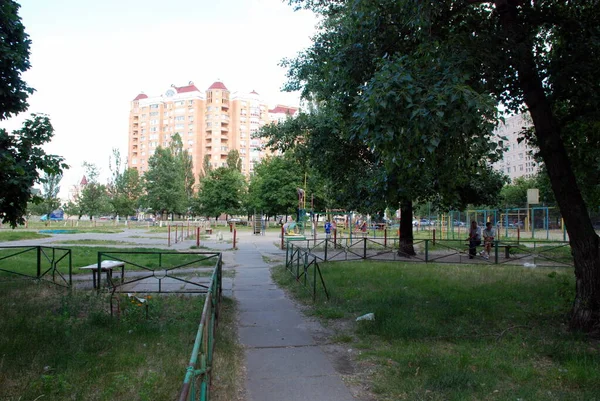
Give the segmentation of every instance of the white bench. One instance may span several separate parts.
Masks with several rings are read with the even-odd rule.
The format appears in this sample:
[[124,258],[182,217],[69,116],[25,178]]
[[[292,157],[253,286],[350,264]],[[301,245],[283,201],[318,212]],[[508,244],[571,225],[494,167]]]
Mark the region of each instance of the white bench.
[[[93,264],[81,267],[79,269],[87,270],[91,270],[93,275],[93,288],[100,288],[101,275],[102,271],[107,273],[107,283],[112,283],[112,272],[114,268],[121,267],[121,281],[125,280],[124,279],[125,262],[109,260],[101,261],[100,269],[98,269],[98,264]],[[98,276],[98,279],[95,278]]]

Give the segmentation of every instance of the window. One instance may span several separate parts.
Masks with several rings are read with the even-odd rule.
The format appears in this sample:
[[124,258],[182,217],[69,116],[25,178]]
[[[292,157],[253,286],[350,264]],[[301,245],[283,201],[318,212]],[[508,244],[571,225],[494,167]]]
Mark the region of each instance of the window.
[[175,116],[175,121],[181,121],[185,120],[185,116],[177,116],[176,118]]
[[151,112],[150,111],[149,116],[157,116],[159,114],[158,111],[153,111],[155,112]]
[[154,109],[156,109],[160,106],[157,104],[153,104],[149,106],[151,107],[149,108]]

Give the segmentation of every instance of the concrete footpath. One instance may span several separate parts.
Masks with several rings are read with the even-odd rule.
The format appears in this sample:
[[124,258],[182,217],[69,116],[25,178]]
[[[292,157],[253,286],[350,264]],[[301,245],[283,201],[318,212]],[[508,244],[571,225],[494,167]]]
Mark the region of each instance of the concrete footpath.
[[295,305],[272,280],[269,267],[263,259],[263,254],[279,253],[285,257],[273,244],[278,240],[270,236],[264,237],[247,235],[241,238],[237,251],[230,255],[234,260],[236,273],[233,284],[233,296],[239,303],[239,334],[240,340],[245,349],[246,383],[247,401],[294,401],[298,400],[343,401],[355,401],[325,353],[314,341],[312,329],[316,323],[311,322],[303,316]]

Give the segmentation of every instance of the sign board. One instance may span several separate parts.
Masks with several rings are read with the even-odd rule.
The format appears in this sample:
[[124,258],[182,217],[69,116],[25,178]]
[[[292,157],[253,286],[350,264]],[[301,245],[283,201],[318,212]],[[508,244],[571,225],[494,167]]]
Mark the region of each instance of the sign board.
[[527,203],[530,204],[539,204],[539,189],[528,189],[527,192]]

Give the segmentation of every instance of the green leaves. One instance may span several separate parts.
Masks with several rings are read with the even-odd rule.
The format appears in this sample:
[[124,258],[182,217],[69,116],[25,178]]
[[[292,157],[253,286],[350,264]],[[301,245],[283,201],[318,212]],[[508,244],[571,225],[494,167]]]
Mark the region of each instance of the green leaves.
[[19,224],[23,224],[28,202],[31,198],[31,188],[37,183],[41,183],[40,171],[49,176],[62,174],[63,169],[69,168],[62,157],[54,155],[47,155],[41,147],[53,137],[53,128],[48,117],[44,115],[32,114],[31,118],[25,121],[22,128],[10,134],[4,129],[0,129],[0,189],[0,213],[3,223],[8,223],[14,228]]

